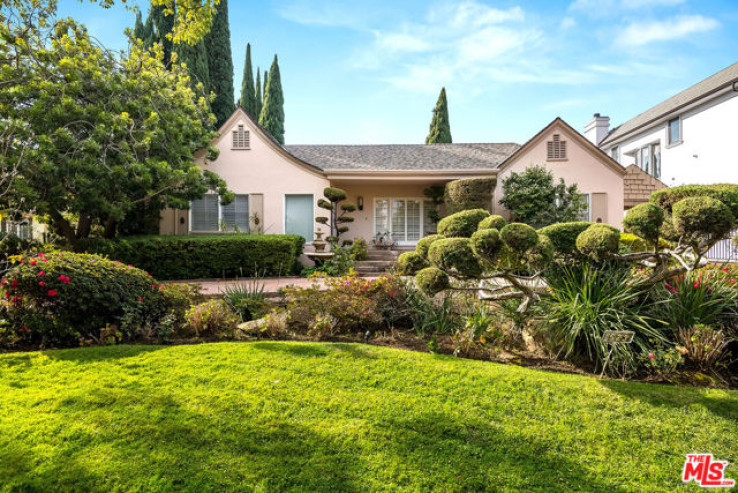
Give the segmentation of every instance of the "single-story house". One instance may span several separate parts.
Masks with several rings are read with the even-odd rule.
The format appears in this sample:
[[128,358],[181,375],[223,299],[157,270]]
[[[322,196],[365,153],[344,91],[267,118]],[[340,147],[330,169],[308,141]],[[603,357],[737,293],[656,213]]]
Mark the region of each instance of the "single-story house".
[[190,210],[167,210],[162,213],[160,233],[182,235],[236,230],[275,233],[300,234],[309,242],[314,239],[316,230],[326,231],[324,226],[315,223],[315,217],[326,213],[316,205],[325,188],[331,186],[346,190],[349,200],[358,206],[346,238],[362,237],[369,241],[380,234],[389,233],[397,244],[410,246],[436,228],[427,215],[431,205],[422,192],[428,186],[471,177],[496,177],[498,182],[490,209],[495,213],[508,214],[500,204],[502,181],[514,171],[520,172],[532,165],[543,165],[569,184],[577,183],[589,203],[586,219],[620,226],[624,208],[623,186],[626,169],[558,117],[522,146],[514,143],[477,143],[408,145],[280,145],[239,107],[220,129],[214,144],[220,151],[220,156],[206,167],[222,176],[236,195],[236,201],[226,206],[220,205],[216,194],[191,203]]

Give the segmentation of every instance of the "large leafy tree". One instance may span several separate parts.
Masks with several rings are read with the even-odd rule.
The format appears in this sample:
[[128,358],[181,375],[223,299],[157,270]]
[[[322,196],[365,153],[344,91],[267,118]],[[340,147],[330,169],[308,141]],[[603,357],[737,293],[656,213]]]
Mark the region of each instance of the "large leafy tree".
[[154,41],[162,45],[165,66],[169,66],[171,63],[173,48],[173,41],[172,43],[175,15],[168,12],[165,7],[156,5],[152,7],[151,11],[149,15],[152,20],[155,27],[155,36]]
[[274,59],[268,74],[268,79],[264,91],[264,99],[262,108],[259,119],[259,124],[271,134],[280,144],[284,144],[284,121],[285,117],[284,112],[284,100],[277,54]]
[[430,126],[429,133],[426,139],[426,144],[445,143],[452,143],[452,139],[449,119],[448,106],[445,87],[441,89],[435,108],[433,111],[433,117]]
[[220,126],[235,111],[234,93],[233,70],[228,13],[228,0],[220,0],[213,22],[211,30],[205,38],[205,43],[209,68],[210,84],[211,91],[215,93],[215,98],[211,105],[212,111],[216,118],[216,126]]
[[199,149],[207,149],[207,159],[213,159],[217,153],[210,145],[213,119],[204,98],[195,98],[187,73],[175,65],[169,71],[164,65],[162,48],[157,45],[152,52],[145,50],[140,40],[132,41],[130,52],[121,58],[91,41],[84,27],[69,19],[54,21],[53,9],[24,5],[22,9],[6,4],[0,11],[0,57],[4,62],[0,71],[0,107],[4,127],[15,129],[0,159],[2,179],[11,178],[12,185],[0,199],[4,207],[31,211],[49,218],[52,227],[70,243],[88,236],[95,225],[102,227],[106,236],[114,235],[118,224],[137,208],[187,207],[190,200],[200,197],[209,190],[218,190],[225,203],[233,199],[224,182],[213,173],[196,166],[194,156]]
[[499,202],[509,210],[514,221],[525,223],[537,228],[560,222],[574,221],[580,217],[585,207],[584,200],[576,184],[567,186],[562,178],[556,185],[552,173],[541,166],[531,166],[521,173],[514,172],[502,182],[503,197]]
[[256,94],[252,64],[251,53],[251,48],[250,43],[247,45],[240,99],[240,106],[253,118],[258,118],[256,98]]
[[[204,41],[199,41],[194,46],[186,43],[174,44],[174,50],[178,56],[178,62],[185,65],[190,75],[193,88],[198,92],[209,94],[211,83],[207,58],[207,52],[205,46]],[[198,84],[202,84],[201,88],[197,88]]]

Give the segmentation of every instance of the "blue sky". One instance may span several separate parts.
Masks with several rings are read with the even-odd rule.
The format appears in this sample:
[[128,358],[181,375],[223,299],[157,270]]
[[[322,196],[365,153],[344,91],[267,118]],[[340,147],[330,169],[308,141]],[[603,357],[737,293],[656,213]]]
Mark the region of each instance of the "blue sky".
[[[230,0],[229,9],[237,98],[239,93],[246,43],[251,42],[254,62],[264,69],[278,52],[285,98],[287,144],[422,143],[427,135],[432,110],[442,85],[447,89],[454,142],[524,142],[558,115],[580,131],[595,111],[611,117],[613,124],[621,123],[673,94],[738,61],[738,2],[734,0],[443,0],[439,1],[393,0],[291,0],[269,1]],[[108,48],[124,49],[126,43],[122,31],[133,24],[134,14],[117,5],[108,11],[88,2],[60,0],[60,13],[79,19]],[[138,0],[146,12],[148,3]]]

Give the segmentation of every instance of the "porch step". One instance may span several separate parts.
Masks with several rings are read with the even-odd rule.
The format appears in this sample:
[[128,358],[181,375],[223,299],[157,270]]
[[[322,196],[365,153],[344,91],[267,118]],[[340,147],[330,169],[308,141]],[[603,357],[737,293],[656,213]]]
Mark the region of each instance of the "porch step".
[[366,275],[378,275],[386,273],[391,269],[395,262],[394,260],[366,260],[362,261],[356,261],[354,268],[360,275],[368,276]]

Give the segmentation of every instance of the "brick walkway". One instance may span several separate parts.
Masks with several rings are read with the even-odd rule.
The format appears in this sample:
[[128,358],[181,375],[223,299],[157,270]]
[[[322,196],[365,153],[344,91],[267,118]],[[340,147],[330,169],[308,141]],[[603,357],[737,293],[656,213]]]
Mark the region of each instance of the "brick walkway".
[[[224,293],[227,287],[240,284],[251,285],[254,280],[247,278],[241,279],[198,279],[178,281],[173,281],[173,283],[196,283],[201,285],[203,294],[207,296],[216,296]],[[308,287],[315,283],[322,285],[320,279],[311,280],[300,277],[281,277],[277,278],[265,278],[260,280],[259,283],[263,283],[265,288],[264,291],[266,295],[276,294],[280,288],[291,286],[298,287]],[[376,279],[376,277],[365,277],[370,280]]]

